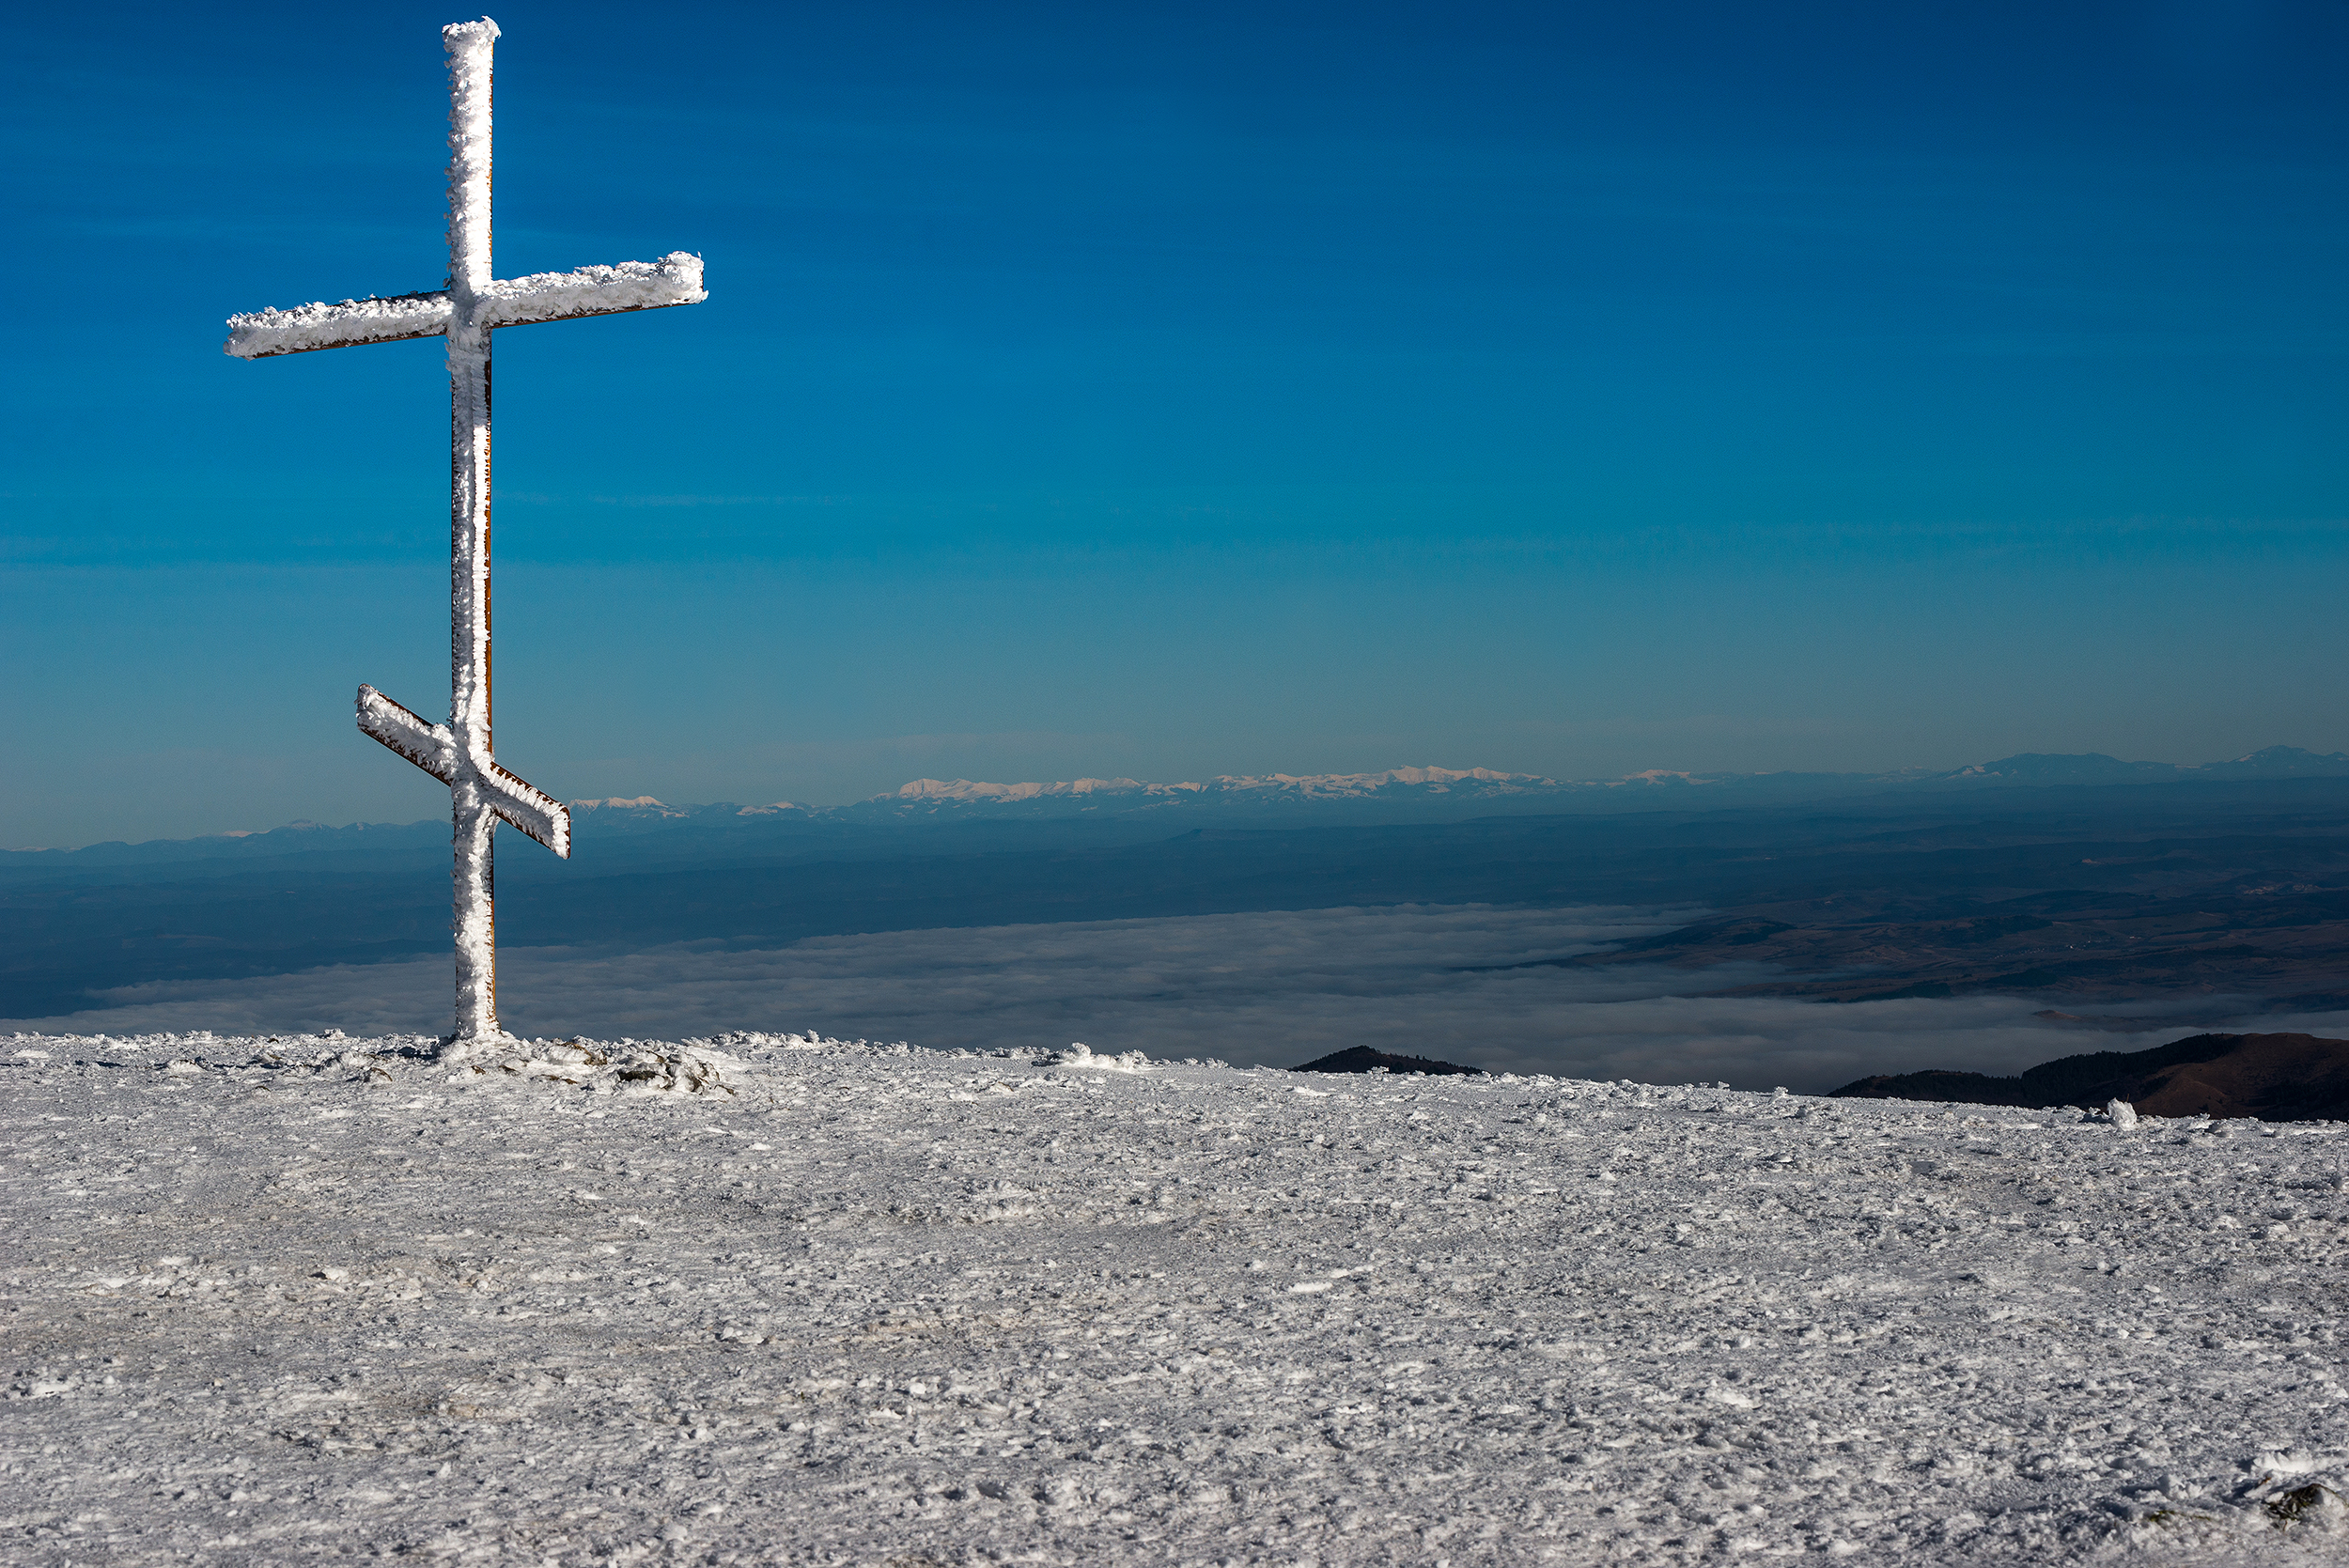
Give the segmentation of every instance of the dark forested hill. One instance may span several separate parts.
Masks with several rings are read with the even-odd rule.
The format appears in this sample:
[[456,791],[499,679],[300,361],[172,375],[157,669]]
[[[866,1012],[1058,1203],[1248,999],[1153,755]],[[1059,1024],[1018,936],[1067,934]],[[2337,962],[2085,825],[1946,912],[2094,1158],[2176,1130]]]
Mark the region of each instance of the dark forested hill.
[[2139,1052],[2092,1052],[2052,1061],[2011,1078],[1959,1071],[1930,1071],[1866,1078],[1834,1092],[1839,1096],[2041,1108],[2068,1105],[2092,1108],[2119,1099],[2148,1114],[2293,1121],[2349,1119],[2349,1040],[2283,1033],[2206,1033]]

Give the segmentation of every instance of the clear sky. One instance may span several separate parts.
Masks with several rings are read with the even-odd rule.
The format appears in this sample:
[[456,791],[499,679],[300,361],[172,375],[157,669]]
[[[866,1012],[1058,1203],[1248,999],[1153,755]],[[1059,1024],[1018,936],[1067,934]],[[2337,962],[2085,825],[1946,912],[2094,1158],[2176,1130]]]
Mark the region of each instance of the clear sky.
[[[1943,767],[2030,749],[2197,762],[2270,743],[2349,747],[2343,635],[2349,9],[2336,4],[1181,4],[501,5],[496,245],[503,274],[696,250],[712,299],[691,308],[499,334],[496,708],[501,759],[557,795],[838,801],[924,775],[1007,779],[1352,770],[1428,762],[1595,777],[1633,769]],[[366,6],[41,8],[15,23],[5,93],[15,220],[0,607],[8,747],[0,844],[37,845],[438,814],[445,792],[352,730],[359,680],[434,714],[445,707],[445,378],[433,342],[245,364],[218,352],[228,312],[439,285],[445,91],[437,29],[458,12],[392,0]]]

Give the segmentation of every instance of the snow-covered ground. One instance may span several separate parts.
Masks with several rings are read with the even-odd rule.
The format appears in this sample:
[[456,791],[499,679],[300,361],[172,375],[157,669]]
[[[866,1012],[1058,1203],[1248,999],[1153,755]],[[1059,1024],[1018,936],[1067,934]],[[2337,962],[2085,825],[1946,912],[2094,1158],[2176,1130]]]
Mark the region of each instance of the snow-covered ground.
[[689,1046],[545,1047],[454,1069],[409,1040],[16,1037],[9,1052],[4,1531],[12,1563],[286,1562],[337,1556],[509,1562],[1296,1563],[1668,1562],[1796,1554],[1886,1562],[2339,1562],[2349,1549],[2349,1394],[2341,1383],[2349,1126],[2170,1124],[1517,1078],[1336,1078],[1082,1056],[972,1055],[757,1036]]

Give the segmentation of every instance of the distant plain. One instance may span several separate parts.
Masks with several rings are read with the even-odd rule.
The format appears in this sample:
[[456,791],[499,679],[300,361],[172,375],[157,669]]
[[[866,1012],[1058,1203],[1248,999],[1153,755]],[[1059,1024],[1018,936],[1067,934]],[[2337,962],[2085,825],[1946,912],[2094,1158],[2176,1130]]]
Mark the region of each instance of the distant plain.
[[[1736,793],[1652,792],[1656,809],[1600,811],[1517,784],[1390,787],[1267,810],[1124,793],[815,814],[637,804],[582,811],[579,850],[568,864],[509,838],[498,887],[506,1022],[527,1035],[810,1029],[949,1048],[1064,1045],[1284,1065],[1356,1043],[1516,1070],[1822,1091],[1865,1074],[1937,1066],[2005,1073],[2104,1043],[2136,1048],[2215,1027],[2319,1029],[2349,1008],[2349,777],[2315,776],[1931,789],[1893,786],[1781,803],[1736,804]],[[430,822],[8,855],[0,861],[0,1028],[120,1033],[154,1029],[438,1031],[446,1006],[446,828]],[[2062,777],[2080,758],[2037,761]]]

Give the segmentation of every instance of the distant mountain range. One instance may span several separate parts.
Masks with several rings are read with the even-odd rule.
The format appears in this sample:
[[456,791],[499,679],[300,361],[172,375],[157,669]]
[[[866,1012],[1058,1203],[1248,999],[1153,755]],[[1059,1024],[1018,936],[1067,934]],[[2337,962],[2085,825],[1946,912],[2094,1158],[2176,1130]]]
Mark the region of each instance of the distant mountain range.
[[[1945,774],[1808,775],[1809,799],[1772,799],[1788,775],[1579,785],[1526,776],[1429,769],[1359,776],[1216,781],[1192,786],[927,784],[843,808],[671,806],[645,798],[581,804],[572,860],[523,850],[499,859],[499,931],[506,945],[610,954],[692,941],[759,951],[831,935],[1408,905],[1686,909],[1688,924],[1606,951],[1535,955],[1512,967],[1574,968],[1603,987],[1660,967],[1686,971],[1686,994],[1849,1001],[1987,995],[2037,997],[2049,1021],[2099,1032],[2220,1025],[2254,1010],[2323,1013],[2349,1005],[2349,758],[2272,752],[2209,769],[2146,768],[2104,758],[2020,758]],[[396,826],[294,826],[246,835],[0,854],[0,1019],[49,1018],[126,986],[274,974],[448,952],[448,827],[445,818]]]
[[[1770,807],[1862,796],[2349,778],[2349,755],[2276,745],[2234,759],[2196,766],[2124,761],[2106,755],[2026,753],[1946,771],[1713,773],[1653,769],[1601,781],[1574,781],[1478,768],[1411,767],[1353,774],[1221,776],[1194,782],[1147,783],[1127,778],[1007,784],[920,778],[891,792],[844,805],[667,803],[648,795],[569,801],[582,843],[690,835],[722,857],[746,830],[758,840],[898,852],[906,836],[1002,830],[1026,848],[1051,840],[1076,844],[1136,842],[1190,830],[1345,827],[1453,822],[1495,815],[1592,815]],[[253,854],[391,849],[445,843],[444,820],[329,827],[305,821],[269,831],[133,845],[109,842],[74,850],[0,850],[0,874],[69,856],[79,862],[238,859]]]
[[843,806],[815,807],[784,800],[765,805],[672,806],[646,797],[570,801],[573,812],[650,825],[712,815],[867,823],[972,816],[1041,819],[1083,815],[1179,816],[1184,826],[1269,816],[1283,825],[1304,825],[1301,816],[1346,822],[1453,820],[1482,815],[1704,809],[1708,806],[1778,804],[1895,790],[1928,791],[2349,777],[2349,755],[2275,745],[2238,758],[2198,766],[2124,761],[2107,755],[2026,753],[1947,771],[1711,773],[1655,769],[1601,781],[1575,781],[1478,768],[1411,767],[1353,774],[1221,776],[1196,782],[1149,783],[1125,778],[1008,784],[920,778],[888,793]]

